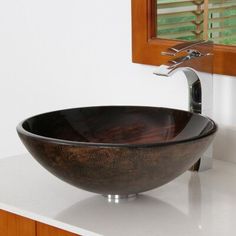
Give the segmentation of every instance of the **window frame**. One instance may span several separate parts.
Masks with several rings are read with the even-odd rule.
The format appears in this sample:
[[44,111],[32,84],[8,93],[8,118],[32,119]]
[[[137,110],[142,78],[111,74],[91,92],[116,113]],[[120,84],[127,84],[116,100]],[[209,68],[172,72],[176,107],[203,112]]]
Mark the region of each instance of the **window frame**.
[[[178,40],[160,39],[156,37],[156,0],[131,0],[132,8],[132,61],[135,63],[151,65],[160,65],[166,62],[166,57],[161,56],[161,52],[172,46],[181,42]],[[235,76],[236,74],[236,46],[232,46],[220,45],[214,44],[214,66],[213,70],[215,74],[221,74]]]

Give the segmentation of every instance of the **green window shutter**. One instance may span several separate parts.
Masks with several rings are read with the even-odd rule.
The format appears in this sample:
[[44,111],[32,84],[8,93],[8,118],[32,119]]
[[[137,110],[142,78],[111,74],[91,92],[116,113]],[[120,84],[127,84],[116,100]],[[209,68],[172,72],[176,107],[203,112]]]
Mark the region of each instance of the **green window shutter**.
[[189,40],[212,39],[215,43],[236,45],[236,0],[157,0],[157,34],[159,38]]

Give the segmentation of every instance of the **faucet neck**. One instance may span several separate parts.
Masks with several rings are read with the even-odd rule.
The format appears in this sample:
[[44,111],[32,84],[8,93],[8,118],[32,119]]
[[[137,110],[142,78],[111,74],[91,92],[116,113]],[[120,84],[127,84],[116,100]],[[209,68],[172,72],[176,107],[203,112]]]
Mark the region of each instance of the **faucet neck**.
[[[202,114],[209,117],[212,117],[213,99],[213,43],[210,41],[199,41],[201,42],[186,43],[178,45],[174,48],[169,49],[163,54],[169,56],[176,56],[180,53],[184,52],[187,55],[175,58],[169,61],[164,65],[160,66],[154,74],[162,76],[170,76],[179,71],[184,72],[188,82],[189,98],[188,96],[189,106],[189,110],[190,112]],[[202,158],[193,166],[191,170],[199,171],[204,170],[211,168],[212,164],[212,147],[210,147],[204,154]]]

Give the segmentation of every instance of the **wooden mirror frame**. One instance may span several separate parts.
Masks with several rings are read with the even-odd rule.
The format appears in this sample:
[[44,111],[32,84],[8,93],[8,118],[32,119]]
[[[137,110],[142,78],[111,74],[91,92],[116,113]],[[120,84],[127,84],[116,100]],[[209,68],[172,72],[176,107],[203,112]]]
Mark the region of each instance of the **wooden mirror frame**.
[[[181,42],[177,40],[160,39],[156,37],[156,0],[132,0],[132,61],[136,63],[152,65],[160,65],[166,62],[167,58],[163,56],[161,56],[161,52],[174,45]],[[232,75],[236,76],[236,46],[214,45],[214,73],[217,74]]]

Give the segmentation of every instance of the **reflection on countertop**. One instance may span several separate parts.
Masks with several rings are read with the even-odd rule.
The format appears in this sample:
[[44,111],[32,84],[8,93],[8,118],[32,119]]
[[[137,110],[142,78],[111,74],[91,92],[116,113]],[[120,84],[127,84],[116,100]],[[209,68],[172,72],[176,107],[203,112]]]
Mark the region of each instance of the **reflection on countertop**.
[[[191,216],[182,212],[173,206],[153,197],[146,195],[141,195],[132,201],[121,200],[118,204],[106,202],[102,196],[94,196],[73,205],[71,207],[57,215],[55,219],[66,223],[75,225],[79,222],[83,227],[90,229],[103,235],[179,235],[198,235],[199,230],[195,222],[191,220]],[[182,227],[186,224],[186,228]]]

